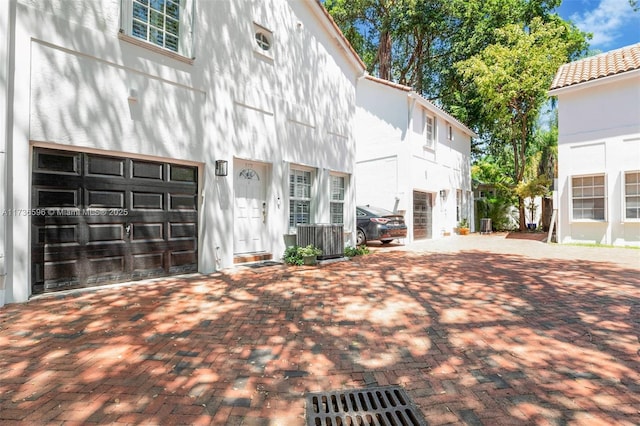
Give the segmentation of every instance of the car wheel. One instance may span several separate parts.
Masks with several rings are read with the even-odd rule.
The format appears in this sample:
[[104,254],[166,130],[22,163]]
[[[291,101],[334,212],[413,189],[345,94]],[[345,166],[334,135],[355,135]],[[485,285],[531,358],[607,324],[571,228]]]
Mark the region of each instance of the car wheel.
[[388,244],[392,242],[394,240],[388,239],[386,240],[381,240],[381,243],[384,244]]
[[363,230],[359,229],[357,231],[356,245],[358,246],[362,245],[366,243],[366,235],[365,235]]

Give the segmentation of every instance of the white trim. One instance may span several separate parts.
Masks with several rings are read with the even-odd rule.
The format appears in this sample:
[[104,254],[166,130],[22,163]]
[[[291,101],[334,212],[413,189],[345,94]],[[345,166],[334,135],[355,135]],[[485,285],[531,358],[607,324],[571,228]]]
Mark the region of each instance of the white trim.
[[183,56],[180,54],[153,44],[138,38],[128,35],[121,31],[118,34],[118,38],[123,41],[154,52],[188,64],[192,66],[194,62],[194,58],[190,58]]
[[45,148],[78,153],[85,153],[110,156],[121,157],[158,162],[163,162],[180,165],[204,167],[205,162],[199,162],[166,157],[156,156],[151,155],[120,151],[98,149],[96,148],[72,145],[67,145],[42,141],[30,140],[29,143],[31,148]]

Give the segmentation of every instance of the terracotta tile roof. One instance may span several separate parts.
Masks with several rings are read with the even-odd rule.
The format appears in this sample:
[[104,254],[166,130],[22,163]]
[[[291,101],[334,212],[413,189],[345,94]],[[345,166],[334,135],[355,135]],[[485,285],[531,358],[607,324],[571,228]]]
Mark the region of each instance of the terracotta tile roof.
[[558,89],[626,72],[640,69],[640,43],[632,45],[562,65],[559,69],[551,85],[551,90]]

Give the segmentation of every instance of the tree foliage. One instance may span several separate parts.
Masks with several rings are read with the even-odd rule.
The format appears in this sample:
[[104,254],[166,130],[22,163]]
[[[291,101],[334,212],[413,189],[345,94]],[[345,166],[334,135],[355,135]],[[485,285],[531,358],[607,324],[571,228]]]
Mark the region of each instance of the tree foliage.
[[571,23],[563,20],[554,12],[562,0],[326,0],[324,4],[367,65],[368,71],[380,77],[413,87],[420,94],[446,109],[457,118],[475,130],[480,137],[473,142],[472,153],[476,160],[484,156],[498,163],[511,177],[514,187],[524,179],[528,156],[533,155],[538,146],[533,143],[540,109],[547,99],[546,94],[557,68],[562,64],[576,58],[587,50],[587,36]]

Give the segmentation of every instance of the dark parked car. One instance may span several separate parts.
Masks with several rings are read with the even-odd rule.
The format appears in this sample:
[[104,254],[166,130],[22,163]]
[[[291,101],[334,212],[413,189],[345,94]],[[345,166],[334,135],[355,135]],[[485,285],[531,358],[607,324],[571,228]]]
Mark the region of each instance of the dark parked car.
[[367,205],[365,206],[357,206],[357,212],[356,216],[357,222],[357,246],[373,240],[379,240],[384,244],[390,243],[393,239],[404,238],[407,236],[407,228],[403,216],[384,209]]

